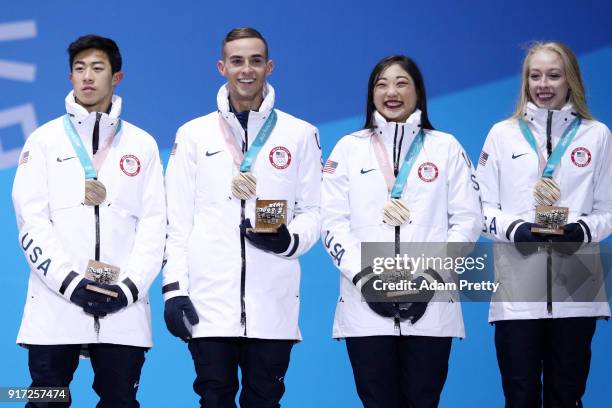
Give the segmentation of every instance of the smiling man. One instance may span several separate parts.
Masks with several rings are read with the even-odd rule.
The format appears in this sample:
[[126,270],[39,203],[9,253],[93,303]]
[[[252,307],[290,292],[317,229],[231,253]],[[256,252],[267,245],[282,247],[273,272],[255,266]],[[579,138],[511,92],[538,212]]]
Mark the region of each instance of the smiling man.
[[[266,80],[274,68],[265,39],[253,28],[237,28],[228,33],[222,44],[222,58],[217,64],[218,70],[227,80],[217,94],[218,111],[188,122],[178,130],[166,175],[168,214],[168,232],[163,284],[166,324],[172,334],[188,342],[196,370],[195,391],[201,396],[200,403],[208,408],[235,407],[239,366],[242,374],[241,407],[277,407],[284,392],[284,380],[293,344],[302,337],[298,328],[300,272],[298,257],[307,252],[318,239],[321,168],[321,153],[316,129],[309,124],[274,108],[275,91]],[[279,218],[273,232],[257,232],[257,221]],[[271,200],[264,209],[260,200]]]
[[[112,39],[87,34],[69,45],[70,80],[73,89],[65,98],[66,114],[45,124],[31,134],[24,146],[14,182],[13,197],[19,231],[19,239],[30,269],[27,300],[17,342],[27,347],[32,387],[68,387],[78,365],[80,353],[90,356],[94,374],[93,388],[100,398],[99,407],[137,407],[136,395],[146,350],[152,346],[148,289],[161,268],[166,223],[162,168],[156,142],[149,134],[120,118],[122,99],[112,93],[122,79],[120,51]],[[31,402],[27,406],[50,406]]]

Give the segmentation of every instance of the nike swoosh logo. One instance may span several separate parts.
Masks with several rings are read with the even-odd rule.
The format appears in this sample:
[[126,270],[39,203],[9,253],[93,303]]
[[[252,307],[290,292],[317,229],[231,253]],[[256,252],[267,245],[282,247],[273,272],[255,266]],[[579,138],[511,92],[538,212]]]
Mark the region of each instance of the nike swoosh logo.
[[66,161],[71,159],[76,158],[76,156],[72,156],[70,157],[69,157],[61,159],[58,156],[57,158],[57,162],[61,162]]
[[219,153],[223,151],[221,150],[213,152],[212,153],[208,151],[206,151],[206,157],[209,157]]
[[515,159],[522,156],[528,154],[526,153],[522,153],[524,154],[520,154],[518,155],[512,154],[512,159]]
[[361,172],[361,174],[365,174],[375,170],[377,169],[372,168],[374,169],[364,170],[362,167]]

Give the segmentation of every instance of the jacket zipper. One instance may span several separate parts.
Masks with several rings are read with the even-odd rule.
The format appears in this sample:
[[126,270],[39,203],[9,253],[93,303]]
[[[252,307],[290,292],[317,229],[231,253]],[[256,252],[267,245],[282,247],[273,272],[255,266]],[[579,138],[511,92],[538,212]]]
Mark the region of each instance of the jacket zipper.
[[[553,310],[552,297],[552,248],[548,244],[547,251],[546,273],[547,285],[547,311],[549,315],[552,315]],[[552,153],[552,142],[551,138],[552,126],[552,122],[553,112],[548,110],[547,120],[546,137],[548,159]]]
[[[400,139],[399,147],[397,146],[397,142],[398,124],[396,124],[395,128],[393,149],[394,169],[394,174],[396,178],[399,172],[399,165],[401,150],[401,145],[403,141],[403,127],[402,130],[402,135]],[[400,318],[399,311],[399,307],[398,303],[392,303],[395,310],[394,323],[394,330],[399,332],[400,336],[401,334]],[[395,226],[395,256],[399,255],[400,251],[400,241],[401,237],[400,230],[400,226]]]
[[[244,329],[243,334],[246,338],[247,334],[246,318],[245,295],[246,267],[245,244],[245,233],[241,230],[240,234],[241,256],[241,272],[240,293],[241,315],[240,322]],[[246,153],[248,146],[248,130],[245,129],[245,140],[242,147],[243,153]],[[245,200],[241,200],[241,225],[245,218]]]
[[[100,230],[99,209],[99,205],[94,206],[95,230],[95,261],[100,261]],[[92,156],[97,152],[99,143],[99,124],[102,113],[96,112],[96,119],[93,131],[92,138]],[[94,329],[99,337],[100,326],[99,317],[94,315]]]
[[[396,332],[397,330],[401,336],[401,331],[399,311],[399,306],[398,302],[393,304],[395,310],[394,323],[394,328]],[[400,226],[395,226],[395,252],[396,256],[399,255],[400,250]]]
[[552,145],[551,134],[552,128],[551,130],[552,124],[552,120],[553,112],[548,110],[547,123],[546,135],[547,139],[547,150],[548,156],[549,158],[552,153]]

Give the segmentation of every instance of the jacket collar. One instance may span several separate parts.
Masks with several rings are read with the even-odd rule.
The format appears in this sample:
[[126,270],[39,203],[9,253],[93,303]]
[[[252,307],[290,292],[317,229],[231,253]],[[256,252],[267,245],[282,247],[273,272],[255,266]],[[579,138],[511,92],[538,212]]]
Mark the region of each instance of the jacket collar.
[[[250,111],[249,116],[249,120],[254,117],[258,117],[267,116],[274,106],[275,98],[275,93],[274,89],[270,84],[266,83],[263,89],[263,93],[264,99],[258,111]],[[229,94],[226,83],[219,90],[217,96],[217,103],[218,109],[225,118],[228,115],[234,115],[230,111]]]
[[[95,112],[90,113],[82,106],[76,102],[73,90],[65,97],[65,104],[67,113],[72,117],[79,119],[83,119],[88,116],[93,115],[95,118]],[[111,101],[112,106],[110,113],[101,113],[111,118],[116,119],[120,117],[121,110],[122,106],[122,99],[117,95],[113,95]]]
[[[86,147],[91,150],[92,135],[97,116],[96,112],[89,112],[82,106],[76,102],[73,90],[65,97],[65,106],[70,119]],[[103,146],[109,143],[109,138],[114,137],[118,125],[122,107],[122,99],[117,95],[113,95],[111,101],[112,104],[110,113],[100,113],[99,130],[99,146]]]
[[523,113],[523,119],[532,126],[532,130],[535,130],[534,134],[535,138],[542,137],[546,138],[548,125],[549,125],[549,115],[550,117],[550,131],[554,139],[559,138],[567,126],[578,116],[573,106],[570,102],[566,103],[560,110],[550,110],[537,107],[533,102],[528,102]]
[[396,127],[399,135],[401,135],[403,130],[404,137],[403,139],[404,143],[411,143],[414,138],[421,128],[421,111],[417,108],[408,118],[405,123],[389,122],[377,111],[374,112],[373,117],[374,129],[380,136],[384,144],[393,144],[394,138],[396,134]]
[[[264,99],[258,111],[250,111],[248,121],[249,142],[249,146],[256,135],[274,107],[275,97],[275,92],[273,87],[269,83],[265,83],[263,91]],[[229,95],[226,83],[219,90],[217,96],[217,101],[218,111],[229,126],[234,136],[238,142],[244,141],[244,131],[234,113],[230,111]]]

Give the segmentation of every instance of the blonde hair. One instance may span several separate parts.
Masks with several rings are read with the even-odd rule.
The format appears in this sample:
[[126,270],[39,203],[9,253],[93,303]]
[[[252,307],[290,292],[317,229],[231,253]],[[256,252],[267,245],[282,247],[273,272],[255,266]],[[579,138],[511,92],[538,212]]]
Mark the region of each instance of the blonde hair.
[[593,118],[587,106],[584,86],[580,70],[576,56],[569,47],[562,43],[553,41],[547,42],[535,42],[528,48],[527,53],[523,62],[521,84],[519,97],[515,111],[511,118],[517,118],[522,117],[526,104],[531,101],[528,79],[529,75],[529,63],[532,56],[537,52],[541,50],[546,50],[554,52],[559,55],[563,63],[565,75],[569,89],[569,100],[580,117],[591,120]]

